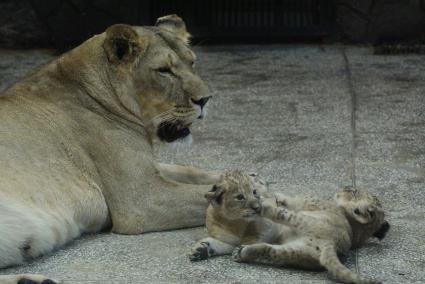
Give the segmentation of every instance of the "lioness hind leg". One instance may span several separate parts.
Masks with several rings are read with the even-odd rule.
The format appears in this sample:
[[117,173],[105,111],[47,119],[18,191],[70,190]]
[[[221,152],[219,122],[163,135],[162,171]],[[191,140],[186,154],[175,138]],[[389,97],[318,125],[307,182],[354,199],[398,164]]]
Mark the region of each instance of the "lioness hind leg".
[[20,275],[0,275],[0,283],[3,284],[57,284],[61,282],[59,282],[42,275],[32,274],[24,274]]

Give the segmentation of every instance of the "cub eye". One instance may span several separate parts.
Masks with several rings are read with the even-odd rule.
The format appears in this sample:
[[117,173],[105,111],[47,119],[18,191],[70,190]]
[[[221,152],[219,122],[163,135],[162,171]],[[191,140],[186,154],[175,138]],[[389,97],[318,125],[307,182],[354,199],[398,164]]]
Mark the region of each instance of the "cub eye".
[[257,190],[254,189],[253,191],[253,195],[257,195]]
[[196,67],[195,66],[196,61],[195,63],[195,61],[191,61],[191,63],[190,63],[192,68]]
[[357,207],[354,211],[354,212],[356,215],[360,215],[360,211]]
[[236,199],[239,200],[244,200],[245,198],[243,194],[240,194],[236,196]]
[[158,72],[166,74],[164,73],[168,73],[171,74],[172,72],[170,67],[166,66],[161,66],[163,67],[159,67],[157,70]]

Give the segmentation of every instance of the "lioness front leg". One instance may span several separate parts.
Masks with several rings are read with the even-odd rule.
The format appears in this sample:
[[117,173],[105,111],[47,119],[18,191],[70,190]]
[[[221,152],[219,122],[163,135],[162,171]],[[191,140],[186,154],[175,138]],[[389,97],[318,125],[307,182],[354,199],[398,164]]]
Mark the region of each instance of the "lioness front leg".
[[115,196],[108,198],[115,201],[109,203],[113,227],[112,232],[123,234],[138,234],[146,232],[186,228],[201,226],[205,224],[207,202],[203,195],[209,190],[211,186],[181,185],[168,182],[157,179],[154,186],[147,184],[142,184],[139,191],[134,193],[124,199],[115,199]]
[[211,237],[207,237],[199,241],[193,246],[189,257],[191,261],[197,261],[206,259],[210,257],[215,256],[231,254],[235,246],[231,244],[226,243],[219,240]]
[[194,167],[169,164],[161,163],[156,163],[155,165],[158,170],[160,174],[164,179],[181,183],[190,184],[204,185],[213,184],[217,183],[220,177],[219,173],[198,169]]

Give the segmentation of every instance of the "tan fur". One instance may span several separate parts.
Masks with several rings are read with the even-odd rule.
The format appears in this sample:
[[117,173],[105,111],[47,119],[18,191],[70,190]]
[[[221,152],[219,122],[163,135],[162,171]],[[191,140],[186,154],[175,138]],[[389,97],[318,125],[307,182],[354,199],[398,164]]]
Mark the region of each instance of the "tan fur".
[[[207,95],[207,88],[192,68],[194,55],[180,34],[161,27],[133,27],[125,25],[113,25],[104,33],[95,36],[0,94],[0,241],[0,268],[20,264],[26,260],[48,253],[82,234],[111,227],[113,232],[124,234],[136,234],[147,232],[204,225],[206,202],[202,195],[211,187],[178,183],[208,184],[217,181],[216,174],[181,166],[159,165],[154,161],[151,146],[154,137],[161,134],[170,142],[178,138],[177,134],[186,129],[205,111],[195,102]],[[0,276],[0,282],[10,281],[20,276]],[[165,123],[169,128],[160,128]]]
[[[255,262],[312,269],[325,268],[329,270],[338,281],[353,283],[377,283],[374,281],[365,279],[352,272],[340,263],[337,254],[345,254],[350,248],[358,247],[384,227],[381,237],[385,235],[388,225],[384,219],[384,213],[377,198],[364,191],[345,189],[337,193],[334,201],[328,201],[307,197],[291,197],[278,193],[272,198],[251,194],[256,186],[248,180],[249,176],[240,172],[234,171],[223,175],[219,182],[207,196],[210,202],[207,212],[207,218],[206,223],[209,237],[198,242],[193,248],[190,256],[191,260],[200,260],[215,255],[230,254],[233,250],[233,258],[239,262]],[[237,196],[243,194],[244,200],[238,200]],[[253,204],[260,204],[262,209],[258,209]],[[253,214],[246,214],[249,210]]]
[[[260,195],[264,196],[268,195],[267,186],[265,182],[256,175],[248,175],[239,171],[231,171],[222,175],[217,183],[205,196],[209,202],[207,211],[206,224],[209,237],[198,241],[194,246],[190,254],[190,259],[195,261],[218,255],[230,254],[235,247],[242,244],[250,244],[260,242],[274,242],[274,237],[280,234],[274,230],[280,230],[279,226],[274,226],[273,222],[257,217],[260,209]],[[245,201],[234,200],[240,194],[244,194]],[[255,189],[256,195],[252,194]]]

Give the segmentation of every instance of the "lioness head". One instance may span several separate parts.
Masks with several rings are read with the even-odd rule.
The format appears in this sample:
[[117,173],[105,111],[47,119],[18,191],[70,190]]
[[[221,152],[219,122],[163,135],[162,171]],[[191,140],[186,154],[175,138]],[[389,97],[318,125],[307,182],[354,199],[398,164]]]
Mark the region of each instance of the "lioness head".
[[196,120],[204,117],[206,104],[210,98],[206,85],[196,73],[194,67],[196,57],[189,47],[188,42],[189,35],[182,19],[175,15],[169,15],[158,19],[156,25],[151,27],[137,27],[121,24],[113,25],[106,30],[106,35],[103,46],[115,77],[125,74],[125,80],[129,81],[126,86],[128,92],[134,93],[133,97],[137,100],[140,108],[140,116],[145,126],[151,134],[156,134],[162,141],[171,142],[190,135],[190,126]]
[[205,196],[211,205],[216,209],[221,211],[222,215],[229,219],[236,219],[253,217],[260,213],[261,209],[260,198],[260,192],[261,190],[253,177],[240,171],[236,170],[227,172],[221,176],[220,180]]
[[335,200],[338,205],[343,208],[348,217],[358,223],[357,227],[363,227],[363,231],[367,231],[369,234],[381,239],[383,239],[390,227],[388,222],[384,220],[384,212],[380,202],[376,197],[365,191],[361,191],[351,187],[347,187],[335,194]]

